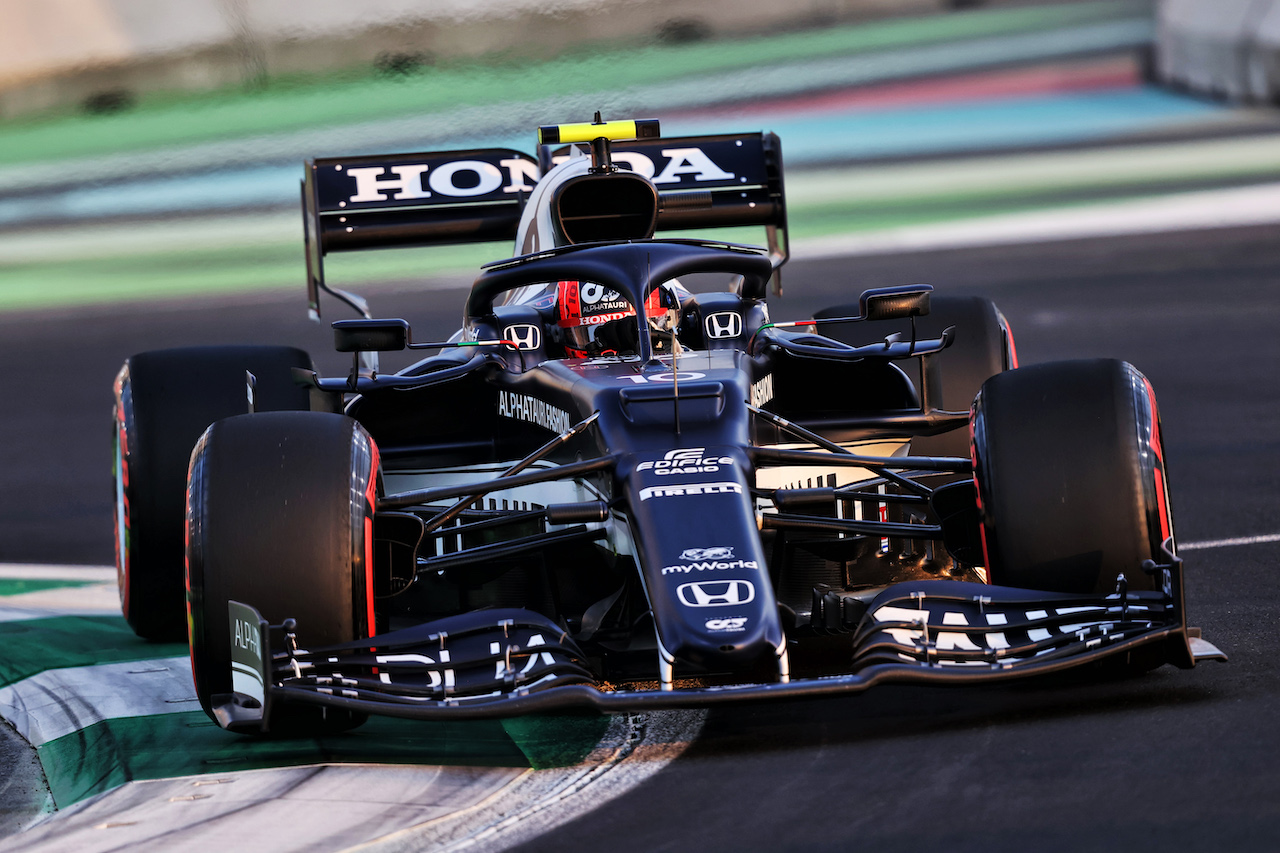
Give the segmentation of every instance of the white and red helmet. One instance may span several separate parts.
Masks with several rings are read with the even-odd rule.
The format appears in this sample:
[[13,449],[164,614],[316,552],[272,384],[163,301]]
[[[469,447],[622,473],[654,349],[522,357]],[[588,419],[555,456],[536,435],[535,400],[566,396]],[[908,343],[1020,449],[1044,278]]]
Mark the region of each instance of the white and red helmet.
[[[562,331],[567,355],[573,359],[635,352],[637,348],[638,327],[635,308],[625,296],[603,285],[591,282],[559,281],[556,286],[558,315],[557,324]],[[652,290],[646,301],[646,314],[652,319],[666,314],[671,297],[668,285]]]

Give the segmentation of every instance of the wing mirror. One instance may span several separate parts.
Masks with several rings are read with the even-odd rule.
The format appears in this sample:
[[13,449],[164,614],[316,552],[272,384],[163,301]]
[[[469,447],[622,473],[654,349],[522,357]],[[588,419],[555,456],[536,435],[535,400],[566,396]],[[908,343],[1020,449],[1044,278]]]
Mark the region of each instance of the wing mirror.
[[929,315],[930,299],[934,287],[926,284],[895,286],[865,290],[860,297],[860,310],[861,318],[867,320],[879,320],[894,319]]
[[383,352],[400,351],[410,347],[410,324],[402,319],[352,319],[337,321],[332,324],[335,340],[335,347],[338,352]]

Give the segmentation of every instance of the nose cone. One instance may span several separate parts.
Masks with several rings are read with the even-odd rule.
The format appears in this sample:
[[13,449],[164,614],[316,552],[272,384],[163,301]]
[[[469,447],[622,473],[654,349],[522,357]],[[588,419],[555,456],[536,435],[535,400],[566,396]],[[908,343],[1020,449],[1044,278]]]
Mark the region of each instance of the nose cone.
[[644,583],[662,647],[679,661],[710,669],[735,671],[754,667],[764,656],[773,657],[784,639],[755,518],[755,509],[747,479],[748,464],[738,447],[691,448],[637,455],[632,464],[619,471],[630,499],[631,523]]

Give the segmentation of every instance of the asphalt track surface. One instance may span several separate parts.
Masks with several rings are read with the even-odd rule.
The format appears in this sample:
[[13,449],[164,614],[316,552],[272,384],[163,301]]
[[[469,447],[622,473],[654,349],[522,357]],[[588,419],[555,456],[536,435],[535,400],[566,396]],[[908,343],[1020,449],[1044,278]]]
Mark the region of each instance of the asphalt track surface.
[[[1273,720],[1280,692],[1274,655],[1280,638],[1280,596],[1274,576],[1280,544],[1264,543],[1186,551],[1190,619],[1233,659],[1186,672],[1166,667],[1136,679],[1102,682],[1063,678],[982,689],[882,687],[860,697],[715,709],[700,738],[677,762],[620,798],[521,848],[530,851],[608,847],[611,851],[885,849],[976,850],[1280,850],[1280,735]],[[1160,401],[1179,539],[1194,542],[1280,533],[1280,337],[1280,234],[1274,226],[1243,229],[794,263],[786,270],[787,295],[773,304],[774,319],[798,318],[873,286],[926,280],[945,292],[977,292],[993,297],[1012,323],[1022,364],[1074,357],[1115,357],[1132,361],[1150,377]],[[10,378],[0,432],[0,562],[110,563],[109,427],[110,381],[124,356],[146,348],[215,342],[282,342],[308,347],[325,372],[341,371],[345,360],[329,352],[329,331],[306,322],[298,294],[0,316],[0,356]],[[371,293],[377,313],[409,317],[420,340],[456,326],[462,291]]]

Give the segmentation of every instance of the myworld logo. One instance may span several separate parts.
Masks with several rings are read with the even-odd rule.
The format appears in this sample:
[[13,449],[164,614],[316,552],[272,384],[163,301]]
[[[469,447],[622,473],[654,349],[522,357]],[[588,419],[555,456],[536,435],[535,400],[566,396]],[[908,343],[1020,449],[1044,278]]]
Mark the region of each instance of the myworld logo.
[[758,570],[759,566],[757,561],[739,559],[727,561],[706,561],[667,566],[662,569],[662,574],[687,574],[696,571],[709,571],[735,569],[749,569]]
[[718,546],[707,548],[694,548],[684,549],[679,559],[690,562],[667,566],[662,569],[662,574],[688,574],[694,572],[713,571],[733,569],[759,569],[758,561],[734,559],[733,547]]

